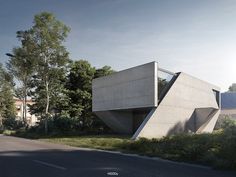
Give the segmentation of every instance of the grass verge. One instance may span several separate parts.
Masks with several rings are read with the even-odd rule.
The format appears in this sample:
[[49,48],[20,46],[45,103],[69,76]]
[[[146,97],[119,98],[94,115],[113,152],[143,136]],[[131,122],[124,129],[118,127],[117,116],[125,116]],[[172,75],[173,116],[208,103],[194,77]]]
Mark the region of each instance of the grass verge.
[[92,148],[106,150],[120,150],[120,152],[123,148],[123,145],[129,143],[130,141],[130,137],[126,136],[108,135],[90,135],[88,136],[79,136],[63,137],[45,138],[39,139],[41,140],[50,142],[55,143],[68,145],[77,147]]

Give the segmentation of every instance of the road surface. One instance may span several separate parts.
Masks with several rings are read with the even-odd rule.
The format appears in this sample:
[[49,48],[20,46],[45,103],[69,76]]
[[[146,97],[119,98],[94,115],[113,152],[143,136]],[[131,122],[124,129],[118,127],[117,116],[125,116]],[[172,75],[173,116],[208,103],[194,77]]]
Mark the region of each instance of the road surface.
[[0,135],[0,177],[106,177],[110,176],[127,177],[236,177],[236,173],[224,171],[217,171],[206,167],[184,164],[157,159],[146,158],[130,155],[124,155],[120,153],[112,153],[104,151],[100,151],[94,150],[77,148],[38,141]]

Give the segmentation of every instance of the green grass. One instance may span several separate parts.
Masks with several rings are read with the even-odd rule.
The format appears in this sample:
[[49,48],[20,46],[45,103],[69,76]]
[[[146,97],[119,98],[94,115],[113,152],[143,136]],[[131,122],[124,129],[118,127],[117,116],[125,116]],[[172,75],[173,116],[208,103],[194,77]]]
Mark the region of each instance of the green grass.
[[5,135],[11,135],[15,133],[17,131],[13,130],[1,130],[0,133],[4,134]]
[[122,150],[121,147],[122,146],[127,143],[130,142],[130,137],[124,136],[106,135],[91,135],[89,136],[80,136],[62,137],[56,137],[46,138],[42,138],[39,140],[47,141],[49,142],[63,144],[78,147],[91,148],[107,150]]

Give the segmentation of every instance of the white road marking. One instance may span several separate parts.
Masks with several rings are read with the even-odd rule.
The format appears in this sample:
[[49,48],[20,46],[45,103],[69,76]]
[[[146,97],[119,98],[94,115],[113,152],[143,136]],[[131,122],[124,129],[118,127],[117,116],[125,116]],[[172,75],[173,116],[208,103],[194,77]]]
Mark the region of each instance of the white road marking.
[[41,161],[37,160],[33,160],[34,162],[47,166],[55,168],[62,170],[66,170],[66,168],[64,167],[53,164]]
[[112,176],[118,176],[118,173],[116,172],[107,172],[107,175]]

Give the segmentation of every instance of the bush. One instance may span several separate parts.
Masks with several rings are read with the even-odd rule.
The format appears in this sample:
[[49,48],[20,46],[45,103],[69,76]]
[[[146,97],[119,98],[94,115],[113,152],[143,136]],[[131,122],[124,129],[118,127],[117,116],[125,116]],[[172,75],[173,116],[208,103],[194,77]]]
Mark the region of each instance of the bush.
[[4,129],[15,130],[15,129],[19,129],[23,127],[24,127],[24,125],[23,121],[19,120],[18,119],[17,121],[15,117],[8,117],[10,118],[3,119],[3,123]]
[[148,139],[142,138],[136,141],[129,142],[121,145],[123,150],[130,152],[134,152],[151,156],[158,156],[166,159],[196,163],[206,164],[211,165],[218,168],[225,168],[236,169],[236,152],[235,154],[236,146],[236,125],[232,124],[234,125],[228,126],[223,130],[210,134],[183,134],[166,137],[159,139]]
[[55,117],[53,121],[53,129],[59,131],[63,132],[75,130],[77,127],[78,129],[80,125],[78,121],[78,120],[71,118],[63,116],[61,117]]
[[227,129],[225,128],[236,125],[236,121],[231,118],[233,117],[227,116],[220,116],[217,121],[217,122],[215,126],[215,130],[223,129]]
[[[48,123],[47,121],[48,127],[48,133],[51,134],[76,134],[104,134],[105,132],[109,134],[111,134],[113,133],[110,128],[107,127],[100,123],[102,121],[92,121],[96,123],[97,124],[94,124],[89,127],[84,127],[82,123],[79,118],[72,118],[66,115],[59,115],[52,117],[48,118]],[[36,133],[43,134],[45,130],[45,126],[44,122],[45,120],[43,117],[40,122],[39,122],[34,126],[29,128],[28,132],[31,133]]]
[[236,125],[232,125],[228,127],[222,132],[221,138],[220,136],[219,138],[219,142],[218,147],[219,145],[219,150],[216,154],[216,155],[220,160],[221,163],[215,164],[222,167],[224,167],[236,169],[236,152],[235,154],[236,148]]

